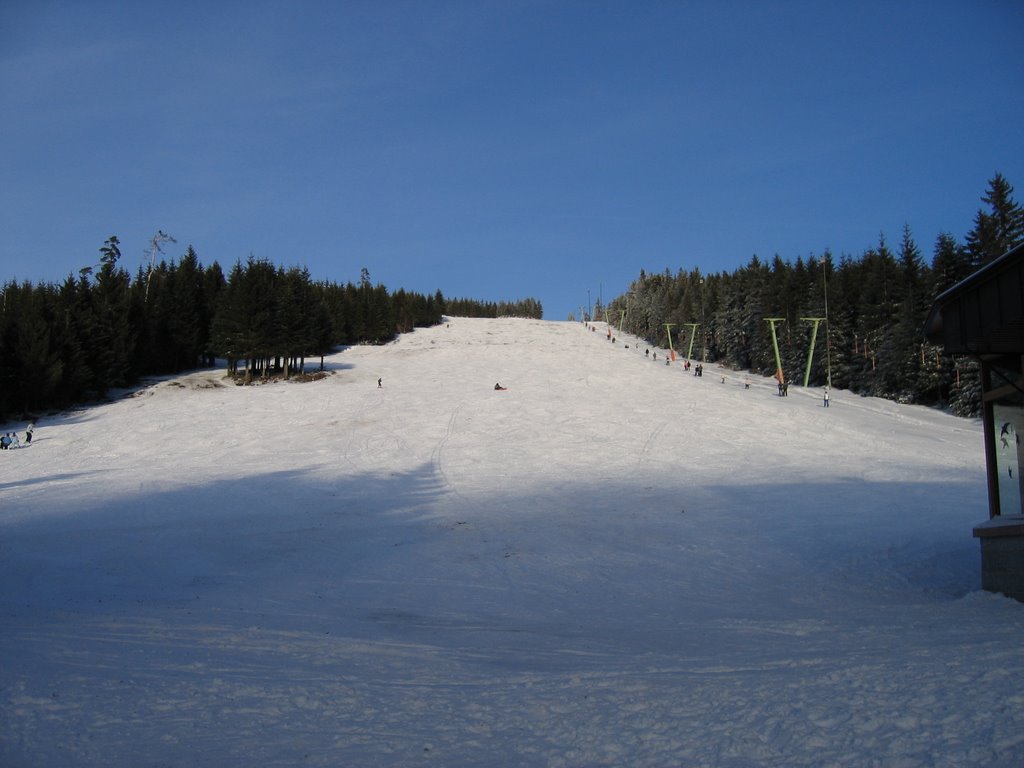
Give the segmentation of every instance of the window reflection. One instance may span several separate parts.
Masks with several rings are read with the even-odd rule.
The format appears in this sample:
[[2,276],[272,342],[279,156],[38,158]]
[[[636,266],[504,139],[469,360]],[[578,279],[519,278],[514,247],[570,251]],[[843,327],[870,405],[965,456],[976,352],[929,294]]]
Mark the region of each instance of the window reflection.
[[999,507],[1001,515],[1017,515],[1024,514],[1024,505],[1021,500],[1024,496],[1024,446],[1021,441],[1024,430],[1024,406],[1019,402],[1021,398],[1017,397],[1015,402],[1005,400],[993,403],[996,466],[999,494]]

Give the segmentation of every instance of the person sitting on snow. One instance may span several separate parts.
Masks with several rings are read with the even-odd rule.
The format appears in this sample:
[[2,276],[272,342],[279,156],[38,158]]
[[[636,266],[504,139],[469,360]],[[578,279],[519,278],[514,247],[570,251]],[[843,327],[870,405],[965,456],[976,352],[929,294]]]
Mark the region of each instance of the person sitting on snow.
[[495,391],[503,391],[507,389],[507,388],[501,386],[500,383],[496,383],[494,387]]

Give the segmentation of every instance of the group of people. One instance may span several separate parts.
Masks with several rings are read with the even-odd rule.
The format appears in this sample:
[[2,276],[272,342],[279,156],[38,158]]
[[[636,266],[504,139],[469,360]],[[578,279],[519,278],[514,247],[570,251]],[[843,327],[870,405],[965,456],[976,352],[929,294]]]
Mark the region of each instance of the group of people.
[[[0,439],[0,449],[7,450],[16,449],[21,447],[21,442],[16,432],[7,432]],[[30,444],[32,440],[33,428],[31,424],[26,430],[25,445]]]
[[[778,393],[780,397],[787,397],[790,382],[780,376],[778,383]],[[825,387],[823,394],[823,407],[828,408],[830,404],[830,394],[829,387]],[[702,377],[704,370],[702,363],[697,363],[693,368],[695,377]],[[616,340],[609,327],[607,334],[608,339],[614,344]],[[683,364],[684,370],[688,372],[691,368],[691,364],[689,360],[685,360]],[[643,351],[646,357],[652,357],[651,349],[647,348]],[[750,389],[750,383],[749,379],[745,379],[744,384],[744,389]],[[591,331],[595,331],[596,327],[588,323],[588,327]],[[670,359],[666,355],[665,362],[667,366],[670,363]],[[723,384],[726,382],[726,376],[722,375],[721,380]],[[653,352],[653,359],[657,361],[657,352]],[[638,351],[640,345],[635,345]],[[625,346],[629,350],[629,344]]]

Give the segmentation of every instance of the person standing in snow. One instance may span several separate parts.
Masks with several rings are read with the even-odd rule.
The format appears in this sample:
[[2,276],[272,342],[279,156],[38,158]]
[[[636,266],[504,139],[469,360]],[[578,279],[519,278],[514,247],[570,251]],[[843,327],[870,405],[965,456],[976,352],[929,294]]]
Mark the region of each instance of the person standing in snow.
[[382,378],[378,378],[378,388],[382,388]]
[[830,397],[829,389],[826,387],[823,394],[823,407],[827,408],[829,407]]
[[30,423],[26,430],[26,446],[32,442],[32,438],[34,430],[34,423]]

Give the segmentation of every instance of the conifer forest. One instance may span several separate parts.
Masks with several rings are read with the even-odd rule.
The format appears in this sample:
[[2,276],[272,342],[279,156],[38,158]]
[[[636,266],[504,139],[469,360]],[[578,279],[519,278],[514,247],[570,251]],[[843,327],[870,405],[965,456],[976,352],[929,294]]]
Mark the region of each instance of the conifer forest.
[[503,303],[445,298],[440,290],[429,296],[373,284],[365,268],[357,285],[313,281],[307,269],[285,268],[252,258],[235,264],[226,276],[217,261],[205,267],[190,246],[179,259],[140,268],[134,279],[120,264],[120,241],[113,235],[102,245],[97,268],[86,267],[60,284],[7,283],[3,286],[0,325],[0,418],[22,416],[29,419],[42,412],[104,398],[110,390],[130,386],[144,376],[164,375],[212,365],[221,357],[238,383],[308,374],[322,365],[322,356],[346,345],[387,343],[400,333],[439,323],[446,312],[484,318],[505,315],[540,317],[543,309],[535,299]]
[[[282,268],[262,259],[236,262],[226,275],[216,261],[205,267],[190,246],[180,258],[142,266],[133,277],[122,267],[119,238],[112,236],[99,249],[99,262],[56,284],[11,281],[3,285],[0,317],[0,418],[25,417],[105,397],[110,390],[130,386],[144,376],[171,374],[213,364],[220,357],[239,383],[306,374],[321,366],[323,356],[343,345],[387,343],[400,333],[441,322],[443,315],[543,317],[537,299],[495,302],[395,291],[373,284],[364,268],[357,283],[317,282],[304,268]],[[776,375],[776,343],[784,377],[797,385],[832,386],[862,394],[944,407],[966,417],[980,410],[979,366],[971,358],[949,357],[922,339],[922,327],[934,298],[1024,240],[1024,210],[1013,199],[1013,186],[998,172],[989,182],[971,229],[962,243],[948,233],[937,236],[928,263],[908,224],[897,244],[884,237],[858,257],[825,253],[790,260],[754,258],[735,272],[703,274],[698,267],[640,275],[625,294],[593,309],[592,317],[686,357],[765,375]]]
[[945,233],[936,237],[929,264],[907,225],[898,243],[889,243],[884,235],[858,258],[826,252],[789,262],[777,256],[768,262],[755,257],[734,273],[704,274],[698,269],[639,275],[627,292],[593,311],[593,317],[679,355],[768,376],[777,376],[775,346],[777,342],[784,378],[796,385],[831,386],[860,394],[948,408],[957,415],[972,416],[981,412],[979,365],[973,358],[947,356],[923,339],[923,326],[936,296],[1024,241],[1024,211],[1013,199],[1013,186],[999,173],[992,178],[964,243]]

